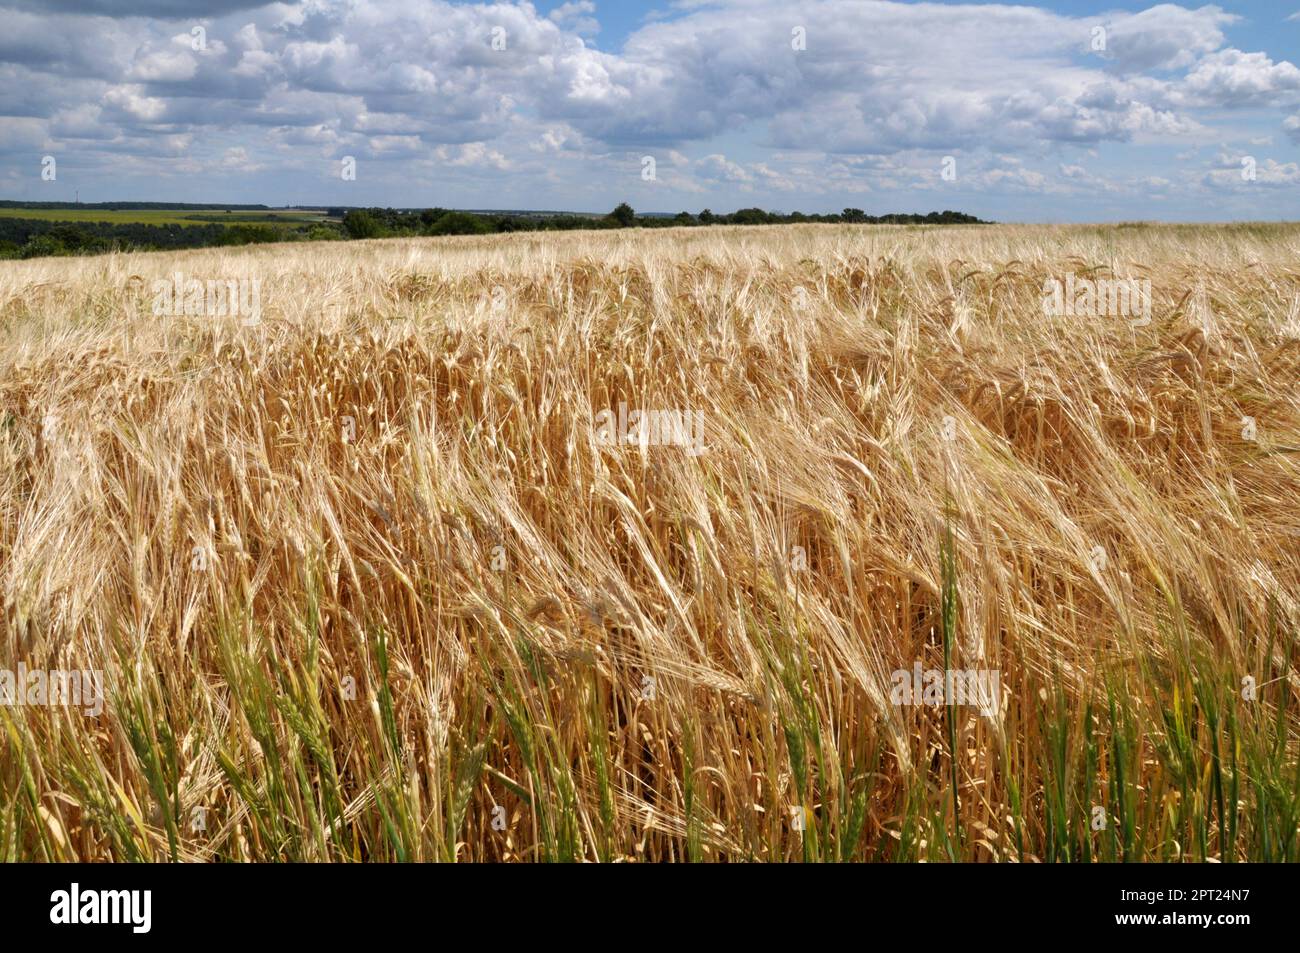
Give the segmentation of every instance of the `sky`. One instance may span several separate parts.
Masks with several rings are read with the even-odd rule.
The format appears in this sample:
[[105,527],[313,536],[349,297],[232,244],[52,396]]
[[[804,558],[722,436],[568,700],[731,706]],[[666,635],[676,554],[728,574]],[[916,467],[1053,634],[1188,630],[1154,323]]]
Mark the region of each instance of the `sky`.
[[0,0],[0,199],[138,201],[607,211],[624,200],[640,211],[714,210],[918,212],[953,209],[996,221],[1269,220],[1300,218],[1300,0],[1202,5],[1060,2],[1029,5],[876,2],[872,0],[707,0],[469,4],[432,0]]

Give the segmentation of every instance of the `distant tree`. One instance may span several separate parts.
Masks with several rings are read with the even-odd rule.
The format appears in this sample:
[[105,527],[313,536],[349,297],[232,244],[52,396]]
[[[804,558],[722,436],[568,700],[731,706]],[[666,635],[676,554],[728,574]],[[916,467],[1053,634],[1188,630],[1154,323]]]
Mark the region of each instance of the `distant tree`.
[[451,211],[444,214],[431,226],[423,233],[430,236],[451,235],[464,235],[485,234],[491,231],[491,225],[482,217],[465,212]]
[[68,251],[73,253],[83,250],[92,250],[96,243],[94,236],[87,234],[77,227],[69,224],[59,224],[50,228],[47,233],[48,237],[61,245]]
[[688,211],[682,211],[677,214],[672,221],[679,225],[694,225],[696,222],[695,218]]
[[32,237],[23,247],[20,253],[22,258],[29,258],[62,255],[67,253],[66,247],[60,242],[48,235],[41,235]]
[[353,210],[346,213],[343,219],[343,225],[350,238],[357,239],[362,239],[378,237],[381,233],[381,228],[377,220],[366,210]]
[[861,223],[865,221],[866,217],[863,210],[855,208],[844,208],[841,214],[841,220],[847,223]]
[[701,224],[708,225],[713,224],[716,220],[715,214],[711,212],[711,210],[706,208],[699,215],[698,219]]
[[328,241],[339,240],[343,238],[337,228],[321,224],[317,224],[312,226],[303,233],[304,239],[310,241]]
[[271,226],[248,224],[239,224],[226,227],[216,244],[223,245],[239,245],[278,242],[284,237],[279,230]]
[[630,227],[635,225],[635,213],[632,207],[626,202],[620,204],[607,216],[617,223],[618,227]]

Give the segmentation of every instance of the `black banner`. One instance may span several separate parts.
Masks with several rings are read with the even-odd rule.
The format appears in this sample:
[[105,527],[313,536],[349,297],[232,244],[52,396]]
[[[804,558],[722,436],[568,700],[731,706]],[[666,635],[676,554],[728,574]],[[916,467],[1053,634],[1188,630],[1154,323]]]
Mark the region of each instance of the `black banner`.
[[[969,929],[971,940],[988,936],[994,922],[1047,931],[1038,937],[1082,938],[1129,933],[1176,936],[1197,932],[1231,941],[1261,927],[1277,930],[1288,924],[1289,871],[1278,865],[943,865],[750,868],[637,869],[627,865],[597,873],[588,865],[565,871],[461,865],[0,865],[0,904],[6,912],[6,939],[110,936],[122,943],[191,939],[200,934],[217,943],[273,940],[375,941],[384,924],[403,923],[418,933],[427,918],[498,927],[527,918],[599,931],[601,935],[638,934],[662,917],[675,933],[687,919],[716,928],[721,939],[848,913],[882,916],[920,937],[938,940]],[[751,902],[736,906],[736,890]]]

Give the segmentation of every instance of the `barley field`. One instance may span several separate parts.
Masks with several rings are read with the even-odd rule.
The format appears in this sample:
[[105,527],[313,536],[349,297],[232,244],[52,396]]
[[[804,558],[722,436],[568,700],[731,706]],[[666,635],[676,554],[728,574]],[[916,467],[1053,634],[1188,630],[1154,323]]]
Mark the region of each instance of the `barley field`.
[[[1294,861],[1300,854],[1297,646],[1300,590],[1300,226],[1113,226],[867,227],[807,225],[307,244],[0,263],[0,668],[100,674],[103,711],[24,698],[21,679],[0,710],[0,859],[44,861]],[[1044,313],[1045,282],[1126,277],[1150,282],[1149,317]],[[155,282],[187,279],[258,282],[258,314],[156,314]],[[994,691],[936,704],[930,672],[989,674]],[[622,428],[635,411],[653,411],[657,427]]]

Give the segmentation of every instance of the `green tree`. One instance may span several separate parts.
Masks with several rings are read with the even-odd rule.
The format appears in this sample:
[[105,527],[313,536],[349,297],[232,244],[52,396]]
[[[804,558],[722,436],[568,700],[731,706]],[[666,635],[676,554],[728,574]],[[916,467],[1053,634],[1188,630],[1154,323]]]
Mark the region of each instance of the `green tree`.
[[31,238],[22,248],[20,253],[23,259],[67,254],[67,250],[62,243],[48,235],[38,235]]
[[627,203],[621,203],[610,213],[608,217],[617,223],[618,227],[632,227],[635,223],[635,213],[632,207]]
[[464,235],[485,234],[493,230],[488,222],[481,217],[469,213],[457,211],[451,211],[444,214],[425,230],[424,234],[429,236],[450,235]]
[[378,237],[381,233],[381,228],[378,222],[367,210],[353,210],[346,213],[343,220],[343,225],[349,236],[354,239],[362,239]]

